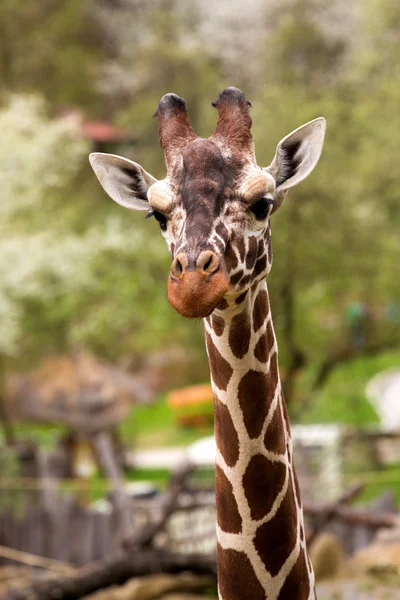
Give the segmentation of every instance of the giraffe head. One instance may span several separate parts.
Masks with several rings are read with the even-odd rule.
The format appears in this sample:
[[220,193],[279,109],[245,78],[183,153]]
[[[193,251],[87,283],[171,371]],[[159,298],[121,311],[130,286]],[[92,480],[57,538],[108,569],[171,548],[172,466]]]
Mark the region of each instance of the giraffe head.
[[324,118],[318,118],[298,128],[280,141],[271,164],[264,168],[257,165],[251,131],[250,104],[239,89],[230,87],[223,91],[213,105],[219,111],[215,132],[207,139],[196,137],[186,111],[185,101],[174,94],[168,94],[161,98],[155,114],[158,119],[160,143],[164,151],[167,170],[165,179],[157,181],[139,165],[125,158],[110,154],[94,153],[90,155],[90,162],[102,186],[112,199],[128,209],[144,210],[158,221],[172,256],[172,263],[168,281],[168,298],[173,307],[186,317],[206,317],[217,307],[223,310],[229,297],[240,303],[253,283],[264,278],[271,268],[272,256],[270,236],[270,217],[281,205],[289,189],[305,178],[314,168],[321,154],[326,126]]

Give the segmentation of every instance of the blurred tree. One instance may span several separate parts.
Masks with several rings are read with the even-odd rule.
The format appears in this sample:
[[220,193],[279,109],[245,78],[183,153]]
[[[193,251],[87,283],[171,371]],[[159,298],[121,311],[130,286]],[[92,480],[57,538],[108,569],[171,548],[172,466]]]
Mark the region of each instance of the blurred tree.
[[[210,104],[225,85],[242,85],[253,104],[254,134],[260,164],[269,164],[278,141],[292,129],[321,114],[328,119],[328,133],[322,159],[315,173],[294,191],[273,219],[274,268],[269,283],[289,396],[297,397],[297,376],[305,364],[311,365],[316,376],[309,388],[323,380],[349,350],[349,332],[345,322],[346,309],[352,302],[367,306],[370,317],[368,352],[398,342],[399,278],[393,275],[399,249],[400,216],[397,131],[400,124],[398,5],[388,0],[377,3],[372,0],[335,0],[328,4],[322,0],[251,1],[245,5],[222,2],[210,12],[202,1],[164,0],[45,0],[39,3],[5,0],[0,4],[0,100],[5,106],[9,92],[35,91],[47,97],[49,113],[55,115],[63,105],[73,104],[131,127],[140,143],[127,152],[157,177],[165,172],[152,115],[162,94],[173,91],[185,97],[197,134],[210,135],[217,117]],[[165,284],[170,260],[156,225],[120,209],[106,198],[86,165],[86,146],[73,135],[74,124],[50,122],[39,100],[16,98],[0,112],[3,141],[0,151],[0,174],[3,192],[0,207],[0,317],[4,324],[0,350],[10,363],[34,360],[46,352],[67,350],[80,343],[110,358],[147,353],[176,341],[199,351],[199,375],[206,372],[201,323],[186,322],[174,313],[165,300]]]
[[[161,97],[170,90],[185,98],[194,129],[200,135],[209,135],[215,125],[215,112],[211,107],[211,102],[215,100],[221,88],[221,78],[219,73],[217,56],[212,61],[191,37],[180,14],[172,8],[177,4],[174,0],[164,0],[160,7],[148,15],[146,41],[138,47],[128,62],[126,68],[135,74],[132,83],[132,94],[129,104],[122,113],[120,117],[122,124],[131,126],[140,139],[140,160],[146,164],[146,168],[161,174],[164,169],[164,160],[162,152],[155,153],[158,143],[155,124],[149,117],[155,110]],[[184,36],[189,36],[190,42]]]
[[[368,344],[352,352],[376,352],[395,343],[395,327],[385,327],[380,316],[383,307],[400,293],[398,280],[383,281],[384,273],[394,273],[389,256],[393,257],[394,231],[399,225],[398,211],[388,214],[394,182],[398,176],[390,161],[395,158],[393,129],[386,116],[390,114],[399,122],[394,107],[398,92],[386,77],[366,93],[367,80],[355,74],[353,54],[357,49],[348,38],[332,37],[315,18],[313,0],[296,0],[289,4],[289,16],[284,10],[278,11],[271,61],[265,66],[272,82],[266,85],[255,118],[255,127],[263,119],[263,131],[268,131],[268,136],[255,129],[256,147],[271,158],[274,151],[273,144],[293,128],[321,114],[328,119],[328,131],[323,156],[316,172],[289,197],[273,222],[275,262],[270,284],[284,363],[286,367],[286,392],[290,402],[295,389],[297,375],[306,363],[321,364],[314,381],[324,381],[331,369],[351,355],[344,317],[346,305],[354,299],[368,306],[371,320]],[[388,154],[376,150],[383,147],[390,149]],[[382,206],[383,194],[388,205]]]
[[91,10],[96,0],[67,0],[61,3],[56,0],[43,0],[39,2],[25,2],[21,0],[3,0],[0,4],[0,89],[20,93],[36,91],[41,93],[55,108],[68,105],[75,105],[94,110],[101,107],[97,81],[99,77],[99,64],[104,58],[106,47],[102,45],[102,32],[91,17]]

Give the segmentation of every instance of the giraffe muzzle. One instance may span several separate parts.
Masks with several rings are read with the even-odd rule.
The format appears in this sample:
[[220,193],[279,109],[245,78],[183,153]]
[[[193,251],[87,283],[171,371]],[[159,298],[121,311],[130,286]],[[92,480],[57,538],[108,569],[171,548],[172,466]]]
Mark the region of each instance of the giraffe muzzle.
[[207,250],[194,257],[189,257],[185,252],[180,252],[173,261],[168,282],[168,299],[173,308],[183,316],[191,318],[200,318],[208,316],[226,293],[229,287],[229,279],[223,264],[219,258],[214,252]]

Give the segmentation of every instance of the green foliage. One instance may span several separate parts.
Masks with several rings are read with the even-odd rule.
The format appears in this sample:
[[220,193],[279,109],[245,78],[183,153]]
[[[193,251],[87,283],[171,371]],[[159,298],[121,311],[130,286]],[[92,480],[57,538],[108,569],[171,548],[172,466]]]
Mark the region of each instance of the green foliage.
[[[90,117],[101,115],[130,129],[137,142],[127,153],[160,178],[165,170],[152,115],[161,96],[171,90],[185,97],[195,129],[200,135],[210,135],[217,117],[210,104],[224,86],[248,82],[247,92],[253,104],[254,135],[259,163],[266,167],[272,159],[277,142],[291,130],[319,115],[327,117],[328,129],[323,156],[314,174],[290,194],[273,221],[274,264],[269,283],[282,365],[289,365],[294,344],[305,355],[308,369],[299,385],[300,397],[308,398],[307,389],[319,365],[331,350],[349,343],[351,336],[345,314],[350,303],[359,302],[368,306],[370,317],[369,338],[381,347],[394,344],[399,334],[400,279],[393,272],[398,261],[400,217],[397,131],[400,127],[399,44],[398,29],[400,11],[395,2],[364,0],[346,8],[337,0],[328,5],[314,0],[296,0],[257,8],[257,24],[247,17],[248,7],[229,6],[229,18],[213,18],[197,4],[176,0],[79,1],[30,3],[6,0],[0,5],[0,61],[2,150],[0,154],[1,201],[0,286],[1,352],[14,356],[15,366],[28,365],[49,352],[69,351],[80,344],[112,360],[133,355],[138,363],[144,354],[175,344],[183,344],[197,353],[199,374],[206,371],[202,324],[184,320],[167,305],[165,288],[170,259],[155,224],[121,209],[107,200],[86,163],[88,145],[77,138],[76,125],[48,118],[70,104],[85,108]],[[334,402],[331,380],[305,412],[305,419],[369,421],[375,417],[364,403],[360,380],[368,375],[368,360],[365,374],[336,375]],[[49,104],[25,95],[9,100],[11,93],[28,91],[45,97]],[[243,49],[243,59],[236,69],[232,59]]]
[[[400,351],[384,352],[378,356],[357,358],[338,367],[333,371],[325,386],[313,396],[309,406],[303,406],[301,413],[301,421],[309,423],[317,422],[334,423],[339,423],[368,426],[377,422],[377,416],[374,410],[365,397],[365,386],[372,377],[381,371],[398,366],[400,362]],[[306,390],[309,384],[307,380],[313,380],[313,367],[303,373],[301,385]]]

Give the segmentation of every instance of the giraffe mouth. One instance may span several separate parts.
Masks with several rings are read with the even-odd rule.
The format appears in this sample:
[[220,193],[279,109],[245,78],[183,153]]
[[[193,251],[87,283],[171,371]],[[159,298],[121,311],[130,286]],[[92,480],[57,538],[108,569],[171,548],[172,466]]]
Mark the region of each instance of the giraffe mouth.
[[184,317],[193,318],[204,318],[210,315],[218,303],[228,291],[229,285],[229,279],[224,270],[220,269],[218,271],[208,274],[195,270],[185,272],[181,277],[177,278],[171,273],[168,280],[168,299],[172,307]]

